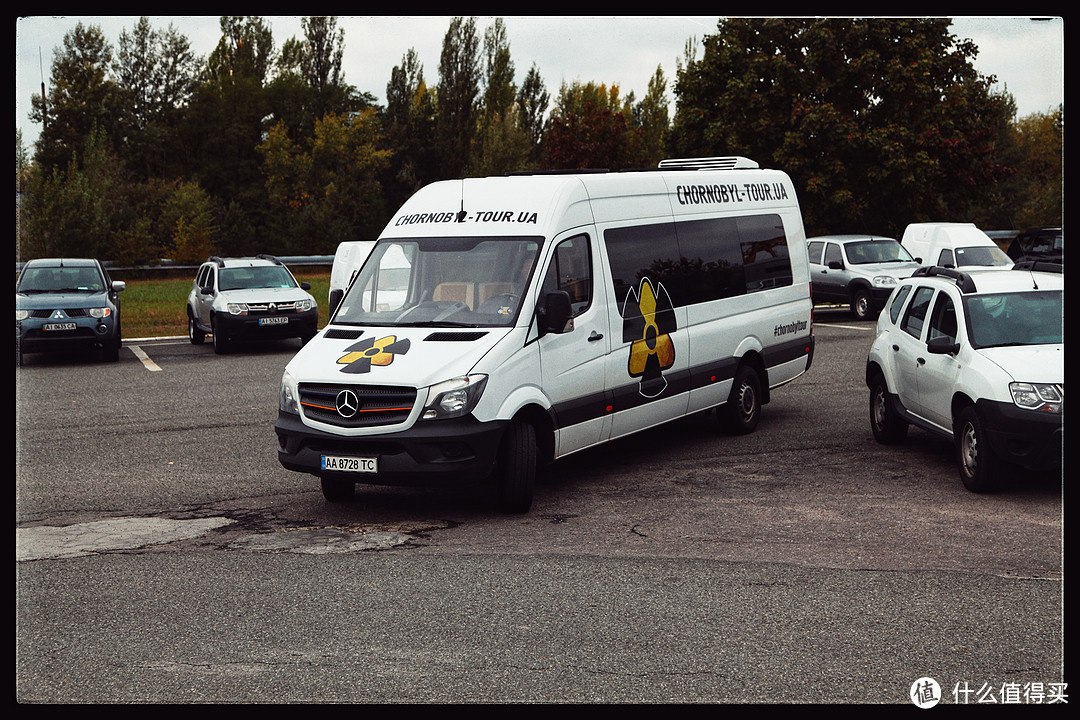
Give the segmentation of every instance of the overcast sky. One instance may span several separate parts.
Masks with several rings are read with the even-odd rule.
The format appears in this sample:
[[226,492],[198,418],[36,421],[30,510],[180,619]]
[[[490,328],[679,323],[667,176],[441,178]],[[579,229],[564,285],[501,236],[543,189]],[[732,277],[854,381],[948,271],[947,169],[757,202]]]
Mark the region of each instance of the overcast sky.
[[[676,60],[683,57],[687,41],[692,38],[700,59],[702,36],[715,33],[718,17],[682,16],[503,16],[518,84],[535,63],[553,101],[562,84],[577,81],[619,86],[622,97],[633,91],[639,100],[646,94],[648,82],[659,65],[668,81],[672,116],[675,108],[670,88],[676,77]],[[1063,18],[1039,20],[1022,17],[954,17],[952,31],[957,37],[973,39],[980,51],[974,65],[983,74],[997,76],[999,85],[1014,96],[1019,116],[1049,111],[1064,103],[1063,61],[1064,57]],[[384,102],[386,85],[392,71],[410,48],[416,50],[429,86],[437,84],[439,56],[450,16],[388,17],[339,16],[338,23],[345,33],[344,73],[346,82]],[[99,26],[114,49],[123,30],[131,31],[138,19],[134,16],[32,16],[16,18],[15,126],[23,131],[23,144],[30,150],[40,128],[28,122],[31,95],[41,91],[42,78],[48,84],[54,54],[77,23]],[[218,16],[149,16],[152,28],[164,30],[171,24],[190,41],[195,55],[208,56],[221,38]],[[263,16],[273,31],[276,49],[289,38],[303,38],[300,17]],[[495,17],[478,16],[477,27],[480,37]]]

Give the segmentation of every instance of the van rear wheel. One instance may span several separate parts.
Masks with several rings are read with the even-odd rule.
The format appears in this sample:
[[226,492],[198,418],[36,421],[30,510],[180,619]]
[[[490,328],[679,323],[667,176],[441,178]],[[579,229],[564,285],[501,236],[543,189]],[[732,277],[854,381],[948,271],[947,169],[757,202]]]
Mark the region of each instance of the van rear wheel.
[[534,429],[531,424],[514,420],[507,428],[500,454],[497,480],[499,508],[505,513],[525,513],[530,509],[532,504],[537,462],[537,449]]
[[755,369],[747,365],[743,365],[737,370],[727,403],[719,408],[718,417],[723,426],[732,434],[748,434],[755,430],[760,419],[761,409],[761,381]]

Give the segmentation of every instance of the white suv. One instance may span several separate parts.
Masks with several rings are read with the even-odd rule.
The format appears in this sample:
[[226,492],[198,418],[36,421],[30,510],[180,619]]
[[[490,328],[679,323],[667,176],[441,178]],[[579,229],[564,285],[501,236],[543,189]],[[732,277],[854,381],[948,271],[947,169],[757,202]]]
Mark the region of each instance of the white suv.
[[898,285],[878,319],[877,332],[866,363],[866,382],[870,390],[870,424],[876,440],[887,445],[903,441],[910,423],[955,440],[961,480],[969,490],[986,493],[999,485],[1011,464],[1041,471],[1061,467],[1064,381],[1063,314],[1063,275],[1049,272],[977,270],[966,272],[938,267],[924,267]]
[[286,266],[273,256],[259,255],[252,258],[211,258],[200,267],[187,300],[187,311],[190,341],[194,344],[202,344],[207,333],[211,333],[215,351],[222,355],[237,341],[298,337],[303,345],[318,332],[318,308],[308,283],[298,283]]

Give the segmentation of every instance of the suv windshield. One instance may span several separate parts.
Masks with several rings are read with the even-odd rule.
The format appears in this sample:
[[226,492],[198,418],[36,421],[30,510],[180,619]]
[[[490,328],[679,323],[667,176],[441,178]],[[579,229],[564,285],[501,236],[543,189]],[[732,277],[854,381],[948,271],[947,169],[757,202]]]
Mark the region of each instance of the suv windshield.
[[222,268],[219,273],[219,289],[222,291],[257,288],[291,288],[297,286],[291,275],[283,266],[254,266],[252,267]]
[[534,237],[505,237],[501,238],[425,238],[383,241],[376,246],[344,298],[334,319],[334,323],[392,326],[508,326],[514,323],[542,241]]
[[1057,344],[1063,342],[1063,292],[1058,290],[964,296],[964,300],[973,347],[980,348],[1011,345],[1028,345]]
[[104,288],[103,279],[95,267],[38,267],[25,269],[17,287],[17,292],[22,293],[92,292],[101,292]]
[[864,264],[894,262],[914,262],[913,258],[900,243],[893,241],[862,241],[847,243],[845,246],[848,259],[851,264]]

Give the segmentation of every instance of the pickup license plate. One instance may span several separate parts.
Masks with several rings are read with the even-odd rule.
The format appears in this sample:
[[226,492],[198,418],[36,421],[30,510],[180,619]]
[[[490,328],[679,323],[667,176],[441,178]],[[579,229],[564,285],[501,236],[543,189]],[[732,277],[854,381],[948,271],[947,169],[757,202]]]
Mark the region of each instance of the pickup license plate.
[[280,325],[287,324],[289,320],[287,316],[272,316],[270,317],[260,318],[258,322],[260,326],[271,325]]
[[321,469],[326,471],[345,472],[377,473],[377,458],[348,457],[340,456],[324,456],[321,457]]
[[77,326],[75,322],[65,322],[63,323],[47,323],[42,326],[43,331],[47,332],[64,331],[75,330]]

